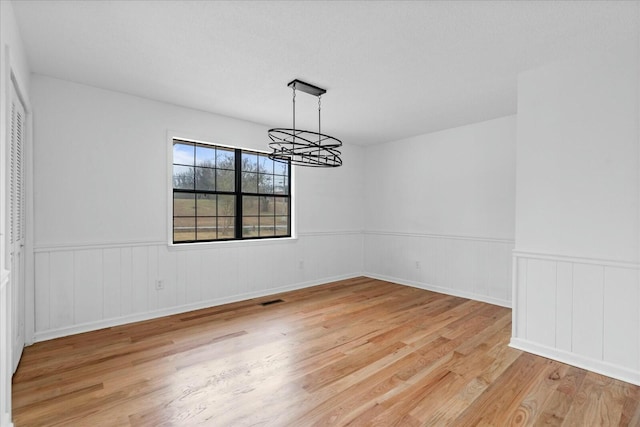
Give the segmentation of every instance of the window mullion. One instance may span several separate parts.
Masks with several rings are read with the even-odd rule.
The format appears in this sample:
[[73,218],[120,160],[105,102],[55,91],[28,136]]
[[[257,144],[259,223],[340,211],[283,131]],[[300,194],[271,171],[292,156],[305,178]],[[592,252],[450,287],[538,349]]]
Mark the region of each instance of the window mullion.
[[242,192],[242,149],[235,149],[235,193],[236,197],[235,234],[236,239],[242,239],[242,219],[243,215]]

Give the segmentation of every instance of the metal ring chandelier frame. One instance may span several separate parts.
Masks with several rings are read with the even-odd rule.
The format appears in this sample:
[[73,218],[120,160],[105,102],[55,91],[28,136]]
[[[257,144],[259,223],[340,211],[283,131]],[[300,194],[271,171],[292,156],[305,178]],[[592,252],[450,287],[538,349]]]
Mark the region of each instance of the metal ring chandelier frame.
[[[275,161],[295,165],[311,167],[338,167],[342,165],[340,148],[343,143],[338,139],[321,133],[321,96],[326,90],[296,79],[287,84],[293,91],[293,128],[273,128],[268,131],[268,135],[271,141],[268,146],[274,151],[269,154],[269,158]],[[295,120],[295,107],[296,89],[318,97],[318,132],[296,129]]]

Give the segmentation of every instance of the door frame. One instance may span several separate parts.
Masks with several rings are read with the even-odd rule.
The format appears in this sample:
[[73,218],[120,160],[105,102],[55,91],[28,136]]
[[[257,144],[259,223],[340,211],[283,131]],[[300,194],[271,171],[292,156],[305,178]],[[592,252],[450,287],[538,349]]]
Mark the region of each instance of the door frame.
[[[11,143],[10,113],[11,89],[15,89],[16,94],[25,110],[23,153],[24,171],[23,169],[24,201],[25,216],[24,221],[24,245],[23,249],[24,263],[24,320],[24,329],[23,333],[26,346],[33,344],[35,331],[35,290],[33,238],[34,224],[33,199],[33,128],[32,107],[27,94],[27,86],[15,72],[11,62],[10,47],[6,46],[5,56],[6,66],[5,92],[7,97],[5,116],[6,129],[4,153],[7,161]],[[7,174],[9,173],[7,162],[3,162],[2,180],[4,201],[9,197]],[[8,231],[8,216],[4,215],[5,252],[11,249],[6,245],[6,235]],[[14,285],[11,275],[9,281],[11,298],[13,298]],[[8,257],[4,253],[5,259],[3,263],[6,269],[10,269],[11,265],[6,265]],[[9,332],[13,338],[13,324]],[[13,319],[13,313],[9,314]]]
[[[32,157],[31,136],[32,132],[31,125],[31,109],[21,83],[11,68],[7,94],[9,98],[7,107],[11,104],[11,92],[15,93],[24,110],[22,157],[22,174],[24,206],[23,239],[22,246],[20,250],[22,259],[22,270],[17,275],[11,274],[11,300],[18,298],[20,284],[15,283],[14,277],[20,279],[24,288],[24,306],[22,307],[24,319],[24,329],[21,331],[25,346],[33,343],[35,316],[35,299],[33,269],[33,241],[31,237],[33,233],[32,200],[33,189],[32,184]],[[11,139],[11,123],[7,121],[7,153],[13,143]],[[22,352],[21,348],[17,360],[13,359],[12,372],[16,371]],[[15,334],[14,328],[19,326],[12,323],[11,332],[13,338]],[[8,188],[5,188],[6,196],[12,198]],[[11,111],[7,108],[7,116],[11,116]],[[11,173],[7,164],[6,174]],[[18,349],[13,348],[11,352],[16,353]],[[7,223],[5,230],[12,225]],[[5,177],[5,185],[9,184]],[[9,155],[6,163],[10,162]],[[9,248],[9,252],[15,248]]]
[[35,325],[35,298],[34,255],[33,247],[34,243],[33,234],[34,228],[33,195],[33,153],[32,108],[25,91],[26,86],[20,81],[12,69],[11,74],[10,84],[14,85],[17,94],[25,110],[25,122],[24,159],[24,175],[23,175],[25,190],[24,198],[25,218],[24,251],[25,261],[24,270],[25,292],[25,329],[24,333],[25,341],[25,345],[30,345],[34,343]]
[[[33,233],[33,135],[32,107],[29,98],[29,70],[20,68],[24,65],[14,57],[11,37],[5,38],[4,31],[0,40],[0,89],[4,96],[0,100],[0,120],[4,128],[0,133],[0,196],[3,206],[0,210],[0,304],[4,309],[0,314],[0,377],[0,425],[12,426],[12,401],[11,397],[13,345],[13,329],[11,323],[13,317],[11,287],[11,272],[7,264],[6,243],[7,207],[5,206],[7,185],[7,165],[6,158],[8,141],[10,142],[10,107],[11,87],[14,86],[25,110],[24,171],[25,201],[25,245],[24,249],[25,263],[25,346],[33,343],[35,328],[35,311]],[[11,12],[11,7],[7,11],[3,4],[0,8],[2,13]],[[20,53],[20,47],[16,52]]]

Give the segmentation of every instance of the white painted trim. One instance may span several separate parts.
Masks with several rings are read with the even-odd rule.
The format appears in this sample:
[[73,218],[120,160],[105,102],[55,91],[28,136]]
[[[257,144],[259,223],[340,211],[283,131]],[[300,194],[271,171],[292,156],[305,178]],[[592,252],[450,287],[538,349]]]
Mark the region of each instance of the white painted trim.
[[[636,128],[637,138],[638,136],[637,146],[640,147],[640,77],[637,78],[636,109],[637,116]],[[637,76],[640,76],[640,30],[637,35],[636,54],[636,70]],[[638,197],[640,201],[640,150],[638,150],[637,158],[636,171],[637,175],[636,180],[639,192]],[[637,228],[637,239],[638,249],[640,246],[640,227]],[[640,1],[637,5],[637,19],[640,20]],[[640,206],[637,211],[637,223],[640,224]],[[640,282],[640,269],[637,270],[637,278],[639,284]],[[640,327],[636,333],[638,337],[638,342],[640,342]],[[640,266],[640,249],[639,248],[637,262]],[[640,308],[640,293],[639,291],[637,304]],[[640,365],[640,354],[638,354],[638,358],[637,361],[639,367]]]
[[310,237],[323,236],[346,235],[353,235],[364,234],[363,230],[337,230],[335,231],[314,231],[302,232],[298,233],[298,237]]
[[9,281],[10,276],[11,274],[10,270],[4,270],[4,269],[0,271],[0,289],[5,286],[6,286]]
[[34,247],[34,253],[47,252],[70,251],[82,250],[99,249],[122,248],[133,247],[166,245],[166,241],[121,241],[119,242],[103,242],[81,243],[72,243],[72,242],[52,244],[39,244]]
[[[516,256],[512,256],[512,294],[511,307],[513,308],[517,307],[518,295],[518,259]],[[516,336],[517,328],[517,320],[516,311],[515,308],[512,312],[512,336]]]
[[13,67],[10,67],[10,79],[14,86],[19,99],[23,106],[25,110],[25,114],[31,114],[32,108],[29,99],[25,94],[26,92],[25,88],[27,87],[17,74],[14,71]]
[[221,305],[296,290],[302,289],[331,282],[365,276],[362,272],[325,278],[318,280],[304,282],[260,291],[244,293],[222,298],[220,298],[163,309],[109,319],[39,332],[35,334],[35,342],[39,342],[62,337],[116,326],[168,316]]
[[[25,188],[25,245],[23,249],[25,258],[24,284],[25,288],[25,307],[24,340],[26,346],[33,344],[33,338],[35,331],[35,254],[33,249],[34,243],[35,218],[34,207],[33,138],[33,114],[28,97],[24,96],[23,101],[26,115],[25,120],[26,133],[25,148],[25,168],[24,172]],[[20,83],[17,78],[15,80],[16,84]]]
[[346,230],[344,231],[303,232],[291,237],[257,239],[237,240],[232,240],[216,242],[201,242],[178,244],[169,244],[169,250],[183,250],[206,249],[214,249],[220,247],[241,247],[249,245],[256,246],[279,244],[296,243],[300,238],[307,237],[341,236],[352,235],[362,235],[362,230]]
[[5,102],[0,105],[0,112],[4,113],[4,120],[5,126],[4,133],[0,135],[0,200],[2,207],[0,214],[0,219],[3,223],[0,227],[0,238],[2,238],[0,245],[0,268],[9,270],[9,263],[7,245],[8,221],[9,221],[7,213],[10,208],[8,189],[7,173],[10,171],[9,161],[10,153],[7,149],[11,141],[10,129],[11,115],[9,106],[11,102],[10,98],[12,81],[11,78],[11,47],[8,45],[0,45],[0,54],[4,54],[4,61],[0,61],[0,65],[4,65],[4,69],[0,71],[0,76],[4,77],[4,87],[0,89],[4,90],[5,98]]
[[531,353],[594,372],[626,382],[636,385],[640,385],[640,371],[636,371],[628,369],[606,362],[589,358],[572,353],[538,344],[527,340],[513,337],[510,342],[509,346],[516,349]]
[[462,240],[497,243],[515,244],[515,240],[480,236],[469,236],[445,234],[423,233],[405,232],[401,232],[378,230],[365,230],[363,234],[374,235],[386,235],[408,237],[424,237],[441,239]]
[[587,264],[607,267],[611,267],[631,269],[640,269],[640,263],[621,260],[581,257],[571,256],[556,254],[514,249],[513,252],[514,257],[540,260],[544,260],[560,262],[567,262],[581,264]]
[[408,280],[382,275],[373,273],[365,272],[364,275],[371,278],[395,283],[420,289],[426,290],[448,295],[470,299],[487,303],[504,307],[511,308],[511,301],[490,297],[469,292],[461,291],[453,289],[436,286],[429,284]]
[[173,244],[173,181],[173,141],[178,133],[173,131],[168,130],[166,137],[166,159],[165,157],[166,173],[165,185],[166,197],[165,217],[166,219],[165,227],[166,233],[165,238],[165,242],[170,248]]
[[[172,176],[172,162],[169,161],[172,159],[172,143],[173,139],[178,139],[191,142],[216,145],[232,149],[238,149],[268,153],[268,151],[243,146],[241,141],[222,141],[216,136],[196,135],[192,133],[173,129],[167,129],[167,139],[169,148],[167,160],[171,167],[169,176]],[[172,185],[172,182],[168,183]]]
[[[4,44],[4,40],[0,40],[0,65],[4,69],[0,69],[0,83],[5,95],[4,103],[0,98],[0,112],[3,116],[0,121],[4,119],[5,127],[5,132],[0,135],[0,203],[1,207],[0,212],[0,271],[2,280],[0,284],[0,406],[0,425],[11,425],[12,394],[11,390],[12,386],[10,363],[13,353],[12,349],[11,304],[11,296],[10,287],[11,272],[7,267],[8,262],[6,254],[6,248],[7,213],[8,207],[6,185],[7,163],[6,148],[10,139],[10,125],[8,104],[10,103],[11,65],[10,45]],[[0,4],[0,12],[3,8]]]
[[289,203],[291,204],[290,211],[291,219],[290,217],[291,234],[292,238],[296,238],[299,236],[298,227],[298,207],[297,186],[296,184],[297,180],[296,176],[297,174],[295,166],[291,166],[289,180],[290,178],[290,199]]
[[[301,237],[335,236],[340,235],[354,235],[363,234],[362,230],[346,230],[344,231],[306,232],[298,233],[298,237],[266,239],[259,239],[236,241],[212,242],[216,245],[213,245],[209,242],[187,244],[169,245],[170,249],[184,250],[207,249],[214,249],[221,246],[229,247],[235,245],[263,245],[277,243],[289,243],[294,242]],[[80,243],[69,242],[52,244],[39,244],[34,247],[34,253],[85,250],[122,248],[152,246],[167,246],[167,241],[121,241],[119,242],[102,242]]]
[[212,250],[218,248],[247,247],[245,246],[260,246],[278,244],[289,244],[294,243],[299,239],[296,237],[282,237],[280,238],[252,239],[242,240],[215,241],[211,242],[198,242],[178,244],[169,243],[168,247],[169,251],[196,250],[202,249],[205,250]]
[[10,414],[5,412],[6,413],[1,414],[0,421],[0,426],[5,427],[13,427],[14,425],[11,421],[11,416]]

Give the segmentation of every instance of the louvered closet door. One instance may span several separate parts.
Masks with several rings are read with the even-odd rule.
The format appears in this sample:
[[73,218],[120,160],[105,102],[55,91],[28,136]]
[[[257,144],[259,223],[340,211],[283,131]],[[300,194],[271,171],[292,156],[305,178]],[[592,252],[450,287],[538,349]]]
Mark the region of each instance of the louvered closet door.
[[25,109],[12,84],[11,89],[11,102],[10,143],[9,167],[7,167],[9,188],[8,194],[9,216],[9,239],[8,250],[10,259],[9,264],[11,268],[11,283],[13,322],[12,328],[13,348],[13,370],[15,371],[21,356],[25,341],[25,288],[24,259],[25,223],[25,191],[24,168],[25,114]]

